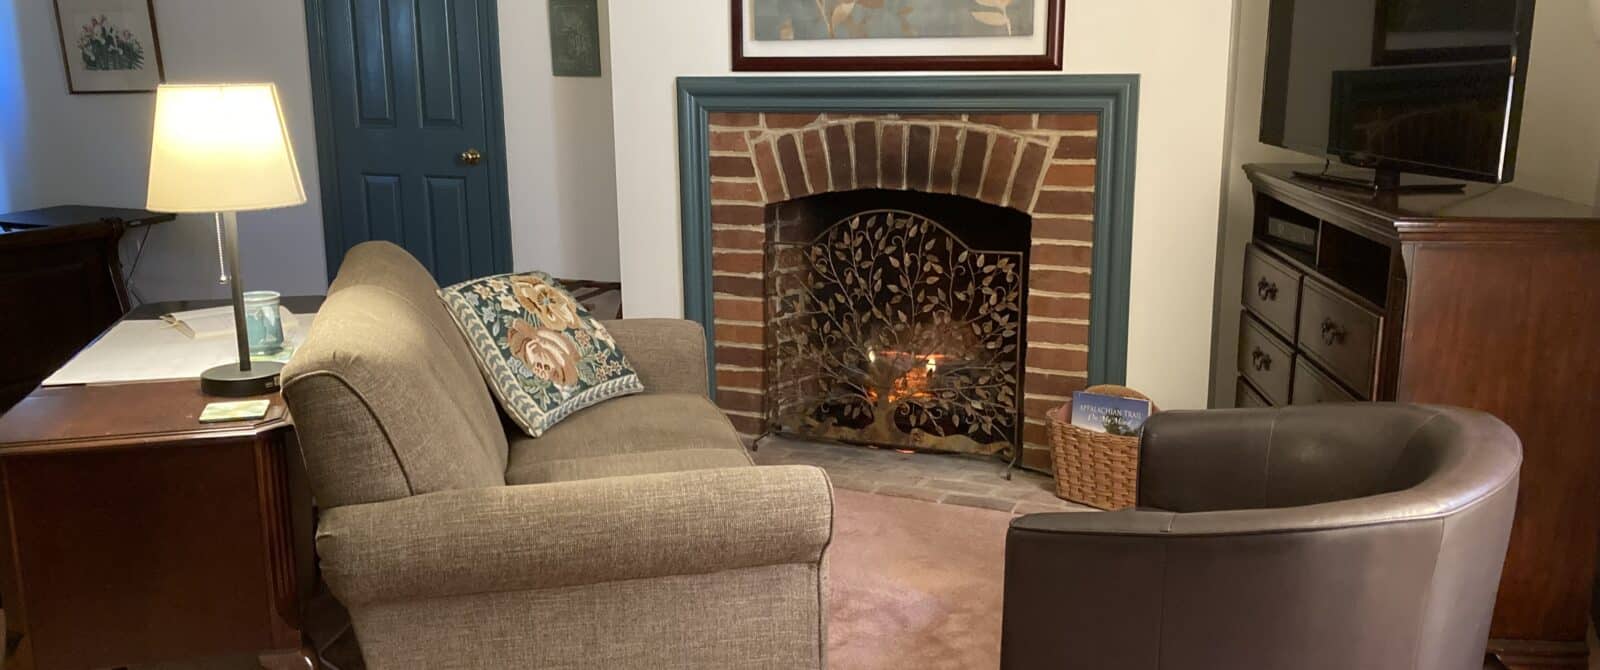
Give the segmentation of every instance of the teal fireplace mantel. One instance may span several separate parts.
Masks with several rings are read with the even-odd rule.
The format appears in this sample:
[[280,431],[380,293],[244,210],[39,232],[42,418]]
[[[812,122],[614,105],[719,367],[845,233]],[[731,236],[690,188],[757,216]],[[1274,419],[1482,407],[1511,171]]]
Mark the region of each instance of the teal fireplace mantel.
[[[1089,328],[1089,384],[1123,383],[1126,372],[1128,310],[1139,76],[1135,75],[980,75],[972,76],[868,76],[680,77],[677,81],[677,113],[685,316],[704,325],[708,347],[714,345],[709,144],[709,112],[866,112],[889,113],[983,113],[992,112],[1093,113],[1099,116],[1099,130]],[[708,370],[714,385],[714,360]]]

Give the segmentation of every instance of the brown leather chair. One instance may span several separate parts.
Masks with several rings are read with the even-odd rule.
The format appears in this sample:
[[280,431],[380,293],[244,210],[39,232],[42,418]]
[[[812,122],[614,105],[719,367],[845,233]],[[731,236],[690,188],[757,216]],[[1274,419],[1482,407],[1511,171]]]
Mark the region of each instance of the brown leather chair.
[[1367,403],[1256,410],[1172,411],[1153,416],[1144,429],[1137,509],[1103,513],[1056,513],[1015,518],[1008,535],[1001,666],[1006,670],[1061,669],[1112,670],[1480,670],[1516,500],[1521,448],[1517,436],[1499,420],[1479,412],[1445,407]]

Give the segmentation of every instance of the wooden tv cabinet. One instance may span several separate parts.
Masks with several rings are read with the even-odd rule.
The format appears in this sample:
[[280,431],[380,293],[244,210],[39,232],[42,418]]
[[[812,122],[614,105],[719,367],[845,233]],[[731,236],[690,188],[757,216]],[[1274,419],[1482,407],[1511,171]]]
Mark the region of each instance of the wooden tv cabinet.
[[1488,411],[1506,421],[1523,440],[1524,457],[1517,511],[1490,634],[1489,651],[1508,667],[1587,667],[1586,633],[1600,527],[1600,343],[1600,210],[1506,186],[1474,185],[1455,195],[1380,195],[1313,184],[1293,177],[1293,169],[1316,170],[1322,166],[1246,165],[1255,193],[1255,229],[1247,254],[1242,299],[1236,404],[1243,406],[1354,400],[1388,400],[1456,405]]

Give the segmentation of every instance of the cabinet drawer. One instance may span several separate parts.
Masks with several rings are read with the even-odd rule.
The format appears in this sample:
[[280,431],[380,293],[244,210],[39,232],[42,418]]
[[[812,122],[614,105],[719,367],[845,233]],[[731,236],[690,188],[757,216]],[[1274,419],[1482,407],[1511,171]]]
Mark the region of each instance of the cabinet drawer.
[[1297,341],[1300,350],[1319,363],[1336,378],[1365,395],[1370,395],[1374,380],[1374,369],[1382,320],[1380,316],[1343,297],[1314,279],[1306,279],[1303,287]]
[[1290,394],[1291,371],[1293,364],[1293,350],[1280,340],[1257,321],[1247,315],[1242,315],[1238,356],[1238,366],[1241,373],[1260,390],[1267,401],[1274,405],[1286,404]]
[[1360,400],[1319,370],[1306,357],[1296,359],[1290,404],[1301,405],[1334,402],[1350,402]]
[[1270,403],[1249,385],[1241,376],[1236,381],[1236,389],[1235,408],[1261,408],[1272,407]]
[[1301,274],[1290,267],[1271,257],[1254,244],[1247,247],[1244,269],[1244,284],[1241,299],[1243,305],[1275,330],[1292,340],[1295,335],[1296,319],[1300,296]]

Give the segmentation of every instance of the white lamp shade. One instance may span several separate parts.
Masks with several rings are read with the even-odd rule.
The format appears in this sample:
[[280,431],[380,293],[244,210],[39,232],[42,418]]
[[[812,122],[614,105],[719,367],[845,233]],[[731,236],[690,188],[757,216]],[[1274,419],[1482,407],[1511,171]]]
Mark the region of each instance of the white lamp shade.
[[302,204],[306,199],[274,84],[166,85],[158,86],[146,206],[149,210],[181,213],[259,210]]

